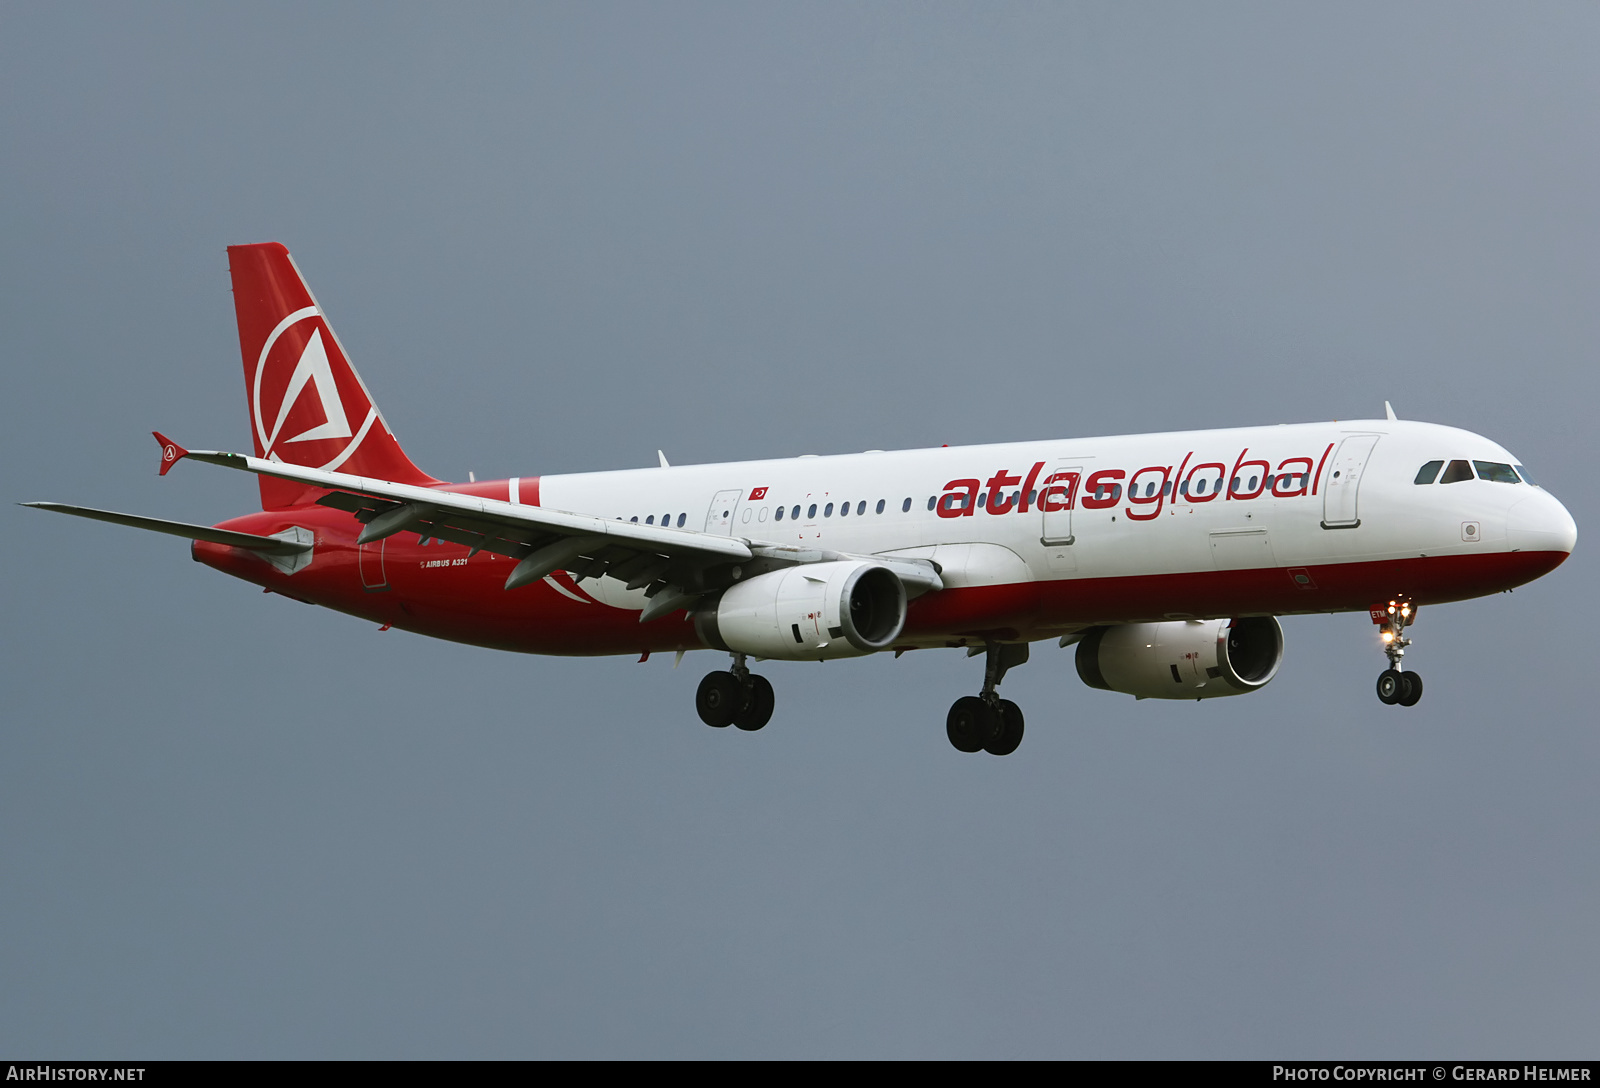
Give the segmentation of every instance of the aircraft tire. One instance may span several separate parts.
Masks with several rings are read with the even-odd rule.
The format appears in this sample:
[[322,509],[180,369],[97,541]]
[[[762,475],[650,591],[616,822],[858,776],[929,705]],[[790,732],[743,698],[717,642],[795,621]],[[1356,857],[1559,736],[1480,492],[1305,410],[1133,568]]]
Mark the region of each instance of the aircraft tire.
[[980,697],[967,696],[958,699],[953,703],[947,715],[947,736],[950,742],[959,752],[972,753],[982,750],[998,731],[999,719],[995,711]]
[[1414,706],[1421,699],[1423,691],[1423,683],[1419,674],[1412,672],[1402,673],[1402,688],[1398,701],[1399,705],[1407,707]]
[[723,728],[731,724],[744,702],[744,693],[735,677],[729,672],[722,671],[707,674],[700,683],[696,695],[696,709],[701,719],[706,725],[717,728]]
[[999,706],[1000,728],[996,736],[983,749],[992,755],[1001,756],[1008,755],[1015,751],[1022,741],[1024,730],[1024,716],[1018,705],[1009,700],[1001,700]]
[[1394,705],[1399,703],[1405,690],[1405,683],[1403,679],[1403,674],[1393,669],[1386,669],[1379,676],[1376,687],[1379,700],[1386,705]]
[[751,675],[748,696],[745,702],[733,719],[733,723],[737,728],[747,731],[757,731],[764,727],[770,719],[775,707],[775,694],[770,682],[760,675]]

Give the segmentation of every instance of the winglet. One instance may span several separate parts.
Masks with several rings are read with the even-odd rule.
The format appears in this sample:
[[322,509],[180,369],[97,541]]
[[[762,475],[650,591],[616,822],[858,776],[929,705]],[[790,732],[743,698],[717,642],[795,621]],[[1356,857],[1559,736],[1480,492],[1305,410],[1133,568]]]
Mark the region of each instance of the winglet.
[[161,446],[161,459],[159,469],[159,475],[164,476],[177,461],[188,455],[189,451],[158,432],[151,432]]

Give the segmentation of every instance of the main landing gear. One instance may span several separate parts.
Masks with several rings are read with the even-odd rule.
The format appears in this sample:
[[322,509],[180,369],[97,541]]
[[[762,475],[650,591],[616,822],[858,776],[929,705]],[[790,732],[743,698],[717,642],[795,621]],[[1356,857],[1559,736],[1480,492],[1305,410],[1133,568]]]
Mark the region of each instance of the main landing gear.
[[1372,610],[1374,620],[1380,624],[1384,651],[1390,662],[1390,667],[1381,673],[1376,684],[1378,699],[1386,705],[1414,706],[1423,694],[1423,683],[1419,673],[1403,671],[1403,658],[1405,649],[1412,641],[1404,635],[1404,629],[1416,621],[1416,609],[1407,601],[1390,601],[1385,609],[1376,607]]
[[731,724],[745,731],[758,731],[770,721],[775,705],[775,693],[770,683],[764,677],[750,673],[745,663],[746,655],[734,652],[730,671],[709,673],[702,679],[696,694],[696,709],[702,721],[709,726],[722,728]]
[[1029,645],[988,643],[986,649],[985,679],[981,695],[958,698],[947,715],[947,737],[958,752],[973,753],[982,750],[998,756],[1009,755],[1020,745],[1024,731],[1024,719],[1020,708],[1013,702],[1000,698],[995,689],[1008,669],[1028,661]]

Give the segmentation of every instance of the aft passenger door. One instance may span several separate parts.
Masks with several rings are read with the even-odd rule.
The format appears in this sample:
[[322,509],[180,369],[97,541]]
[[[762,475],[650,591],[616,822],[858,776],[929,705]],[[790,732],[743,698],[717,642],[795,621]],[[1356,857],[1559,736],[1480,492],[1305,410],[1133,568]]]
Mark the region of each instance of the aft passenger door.
[[1333,458],[1328,477],[1324,482],[1324,514],[1321,524],[1324,529],[1352,528],[1359,527],[1358,490],[1363,472],[1372,451],[1381,436],[1372,434],[1347,436],[1341,443]]
[[368,592],[381,592],[389,589],[384,562],[384,555],[387,538],[380,539],[358,545],[358,567],[363,587]]
[[742,489],[719,491],[712,502],[707,514],[704,528],[704,532],[731,536],[735,513],[742,493]]

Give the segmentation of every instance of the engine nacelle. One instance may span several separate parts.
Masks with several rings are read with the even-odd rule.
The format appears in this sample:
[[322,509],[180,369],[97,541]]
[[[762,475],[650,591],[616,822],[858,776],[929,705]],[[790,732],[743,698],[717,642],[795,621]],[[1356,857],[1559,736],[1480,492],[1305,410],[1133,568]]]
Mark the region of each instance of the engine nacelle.
[[725,590],[714,607],[694,614],[697,633],[708,646],[764,658],[814,660],[857,656],[888,648],[903,629],[908,601],[903,584],[891,569],[870,562],[849,560],[805,564],[759,575]]
[[1076,664],[1081,679],[1091,687],[1131,694],[1138,698],[1195,699],[1231,696],[1261,689],[1275,676],[1283,656],[1283,632],[1275,617],[1254,617],[1245,619],[1148,623],[1093,628],[1077,645]]

